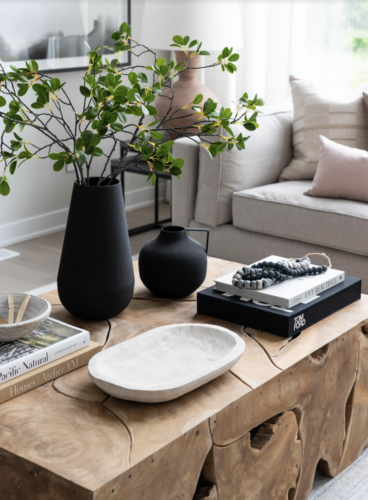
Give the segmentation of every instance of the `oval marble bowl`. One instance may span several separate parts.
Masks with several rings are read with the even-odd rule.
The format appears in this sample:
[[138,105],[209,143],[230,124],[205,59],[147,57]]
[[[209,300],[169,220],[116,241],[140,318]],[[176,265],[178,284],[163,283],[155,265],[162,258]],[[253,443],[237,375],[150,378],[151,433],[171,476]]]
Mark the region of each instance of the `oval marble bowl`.
[[[45,300],[37,296],[31,295],[29,302],[25,311],[21,322],[9,324],[0,324],[0,342],[8,342],[13,341],[22,337],[33,331],[38,326],[50,315],[51,309],[51,305]],[[8,321],[8,293],[0,293],[0,316],[6,321]],[[14,322],[16,317],[16,316],[26,294],[20,293],[12,293],[14,300]]]
[[88,367],[89,373],[92,379],[103,391],[117,398],[142,402],[162,402],[174,399],[216,378],[231,368],[238,360],[244,351],[245,343],[239,336],[227,329],[213,325],[197,324],[177,324],[160,327],[152,330],[103,351],[94,356],[90,361]]

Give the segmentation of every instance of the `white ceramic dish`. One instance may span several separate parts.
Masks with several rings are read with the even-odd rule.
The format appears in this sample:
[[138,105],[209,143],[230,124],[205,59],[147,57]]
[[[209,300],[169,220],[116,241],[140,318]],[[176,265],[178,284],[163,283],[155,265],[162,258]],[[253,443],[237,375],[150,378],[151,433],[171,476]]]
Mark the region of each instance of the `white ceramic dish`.
[[244,351],[245,343],[239,336],[229,330],[218,326],[199,324],[176,324],[157,328],[144,333],[136,337],[100,352],[91,359],[88,366],[89,373],[92,379],[102,390],[111,395],[121,399],[144,402],[162,402],[174,399],[212,380],[230,369],[238,360]]
[[[0,342],[8,342],[13,341],[22,337],[33,331],[38,326],[50,315],[51,309],[51,305],[45,300],[37,296],[31,295],[26,309],[21,322],[9,324],[0,324]],[[4,320],[8,322],[8,293],[0,293],[0,315]],[[26,294],[20,293],[12,293],[14,300],[14,320]]]

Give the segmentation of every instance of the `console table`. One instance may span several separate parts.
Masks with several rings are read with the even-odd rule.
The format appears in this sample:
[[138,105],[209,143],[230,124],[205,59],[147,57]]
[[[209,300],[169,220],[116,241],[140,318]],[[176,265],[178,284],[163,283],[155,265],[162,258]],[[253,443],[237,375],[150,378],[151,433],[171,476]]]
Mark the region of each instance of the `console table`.
[[[368,296],[312,326],[293,339],[285,339],[196,314],[196,295],[177,301],[155,299],[140,281],[135,262],[136,278],[135,295],[129,307],[120,315],[108,321],[88,322],[74,318],[61,306],[56,291],[44,295],[53,305],[52,316],[90,330],[92,339],[107,348],[160,325],[181,322],[211,323],[226,327],[239,334],[247,345],[243,355],[231,371],[190,393],[168,403],[146,404],[119,400],[107,395],[91,382],[86,366],[0,405],[0,500],[192,500],[201,474],[213,486],[208,494],[203,492],[196,497],[223,500],[292,500],[306,500],[311,489],[317,464],[325,474],[335,476],[353,462],[368,443],[368,340],[367,336]],[[208,275],[203,287],[211,286],[213,279],[240,267],[237,263],[209,258]]]

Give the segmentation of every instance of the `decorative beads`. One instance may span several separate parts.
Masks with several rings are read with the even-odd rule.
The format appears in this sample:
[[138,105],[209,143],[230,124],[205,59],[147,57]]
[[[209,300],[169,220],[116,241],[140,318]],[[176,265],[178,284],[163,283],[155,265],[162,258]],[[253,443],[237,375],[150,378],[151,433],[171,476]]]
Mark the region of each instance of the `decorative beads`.
[[282,282],[286,280],[301,276],[321,274],[327,271],[327,266],[312,266],[311,261],[307,255],[303,260],[297,259],[289,261],[284,260],[276,262],[271,262],[263,261],[262,263],[254,264],[251,267],[245,266],[237,271],[233,276],[232,285],[241,289],[258,289],[266,288],[277,282]]

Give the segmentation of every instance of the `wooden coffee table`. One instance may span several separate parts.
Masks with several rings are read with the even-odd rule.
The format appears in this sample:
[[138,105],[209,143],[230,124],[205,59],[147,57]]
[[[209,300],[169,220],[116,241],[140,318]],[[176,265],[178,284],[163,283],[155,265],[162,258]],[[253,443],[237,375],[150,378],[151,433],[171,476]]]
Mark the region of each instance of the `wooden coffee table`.
[[[223,500],[307,499],[318,463],[325,474],[335,476],[353,462],[368,443],[368,340],[366,334],[368,303],[367,296],[306,330],[293,340],[278,337],[217,320],[196,314],[195,294],[182,301],[156,300],[140,283],[135,262],[137,284],[133,301],[122,314],[110,321],[88,322],[75,319],[61,306],[56,291],[44,295],[53,305],[52,317],[90,329],[92,339],[107,348],[159,325],[184,322],[198,322],[222,325],[238,333],[247,345],[243,356],[230,372],[178,399],[162,404],[145,404],[119,400],[107,396],[90,381],[86,366],[5,403],[0,406],[0,500],[57,500],[61,499],[136,500],[193,500],[201,470],[209,482],[216,485],[209,498]],[[207,280],[202,287],[210,286],[213,279],[240,267],[237,263],[210,258]]]

